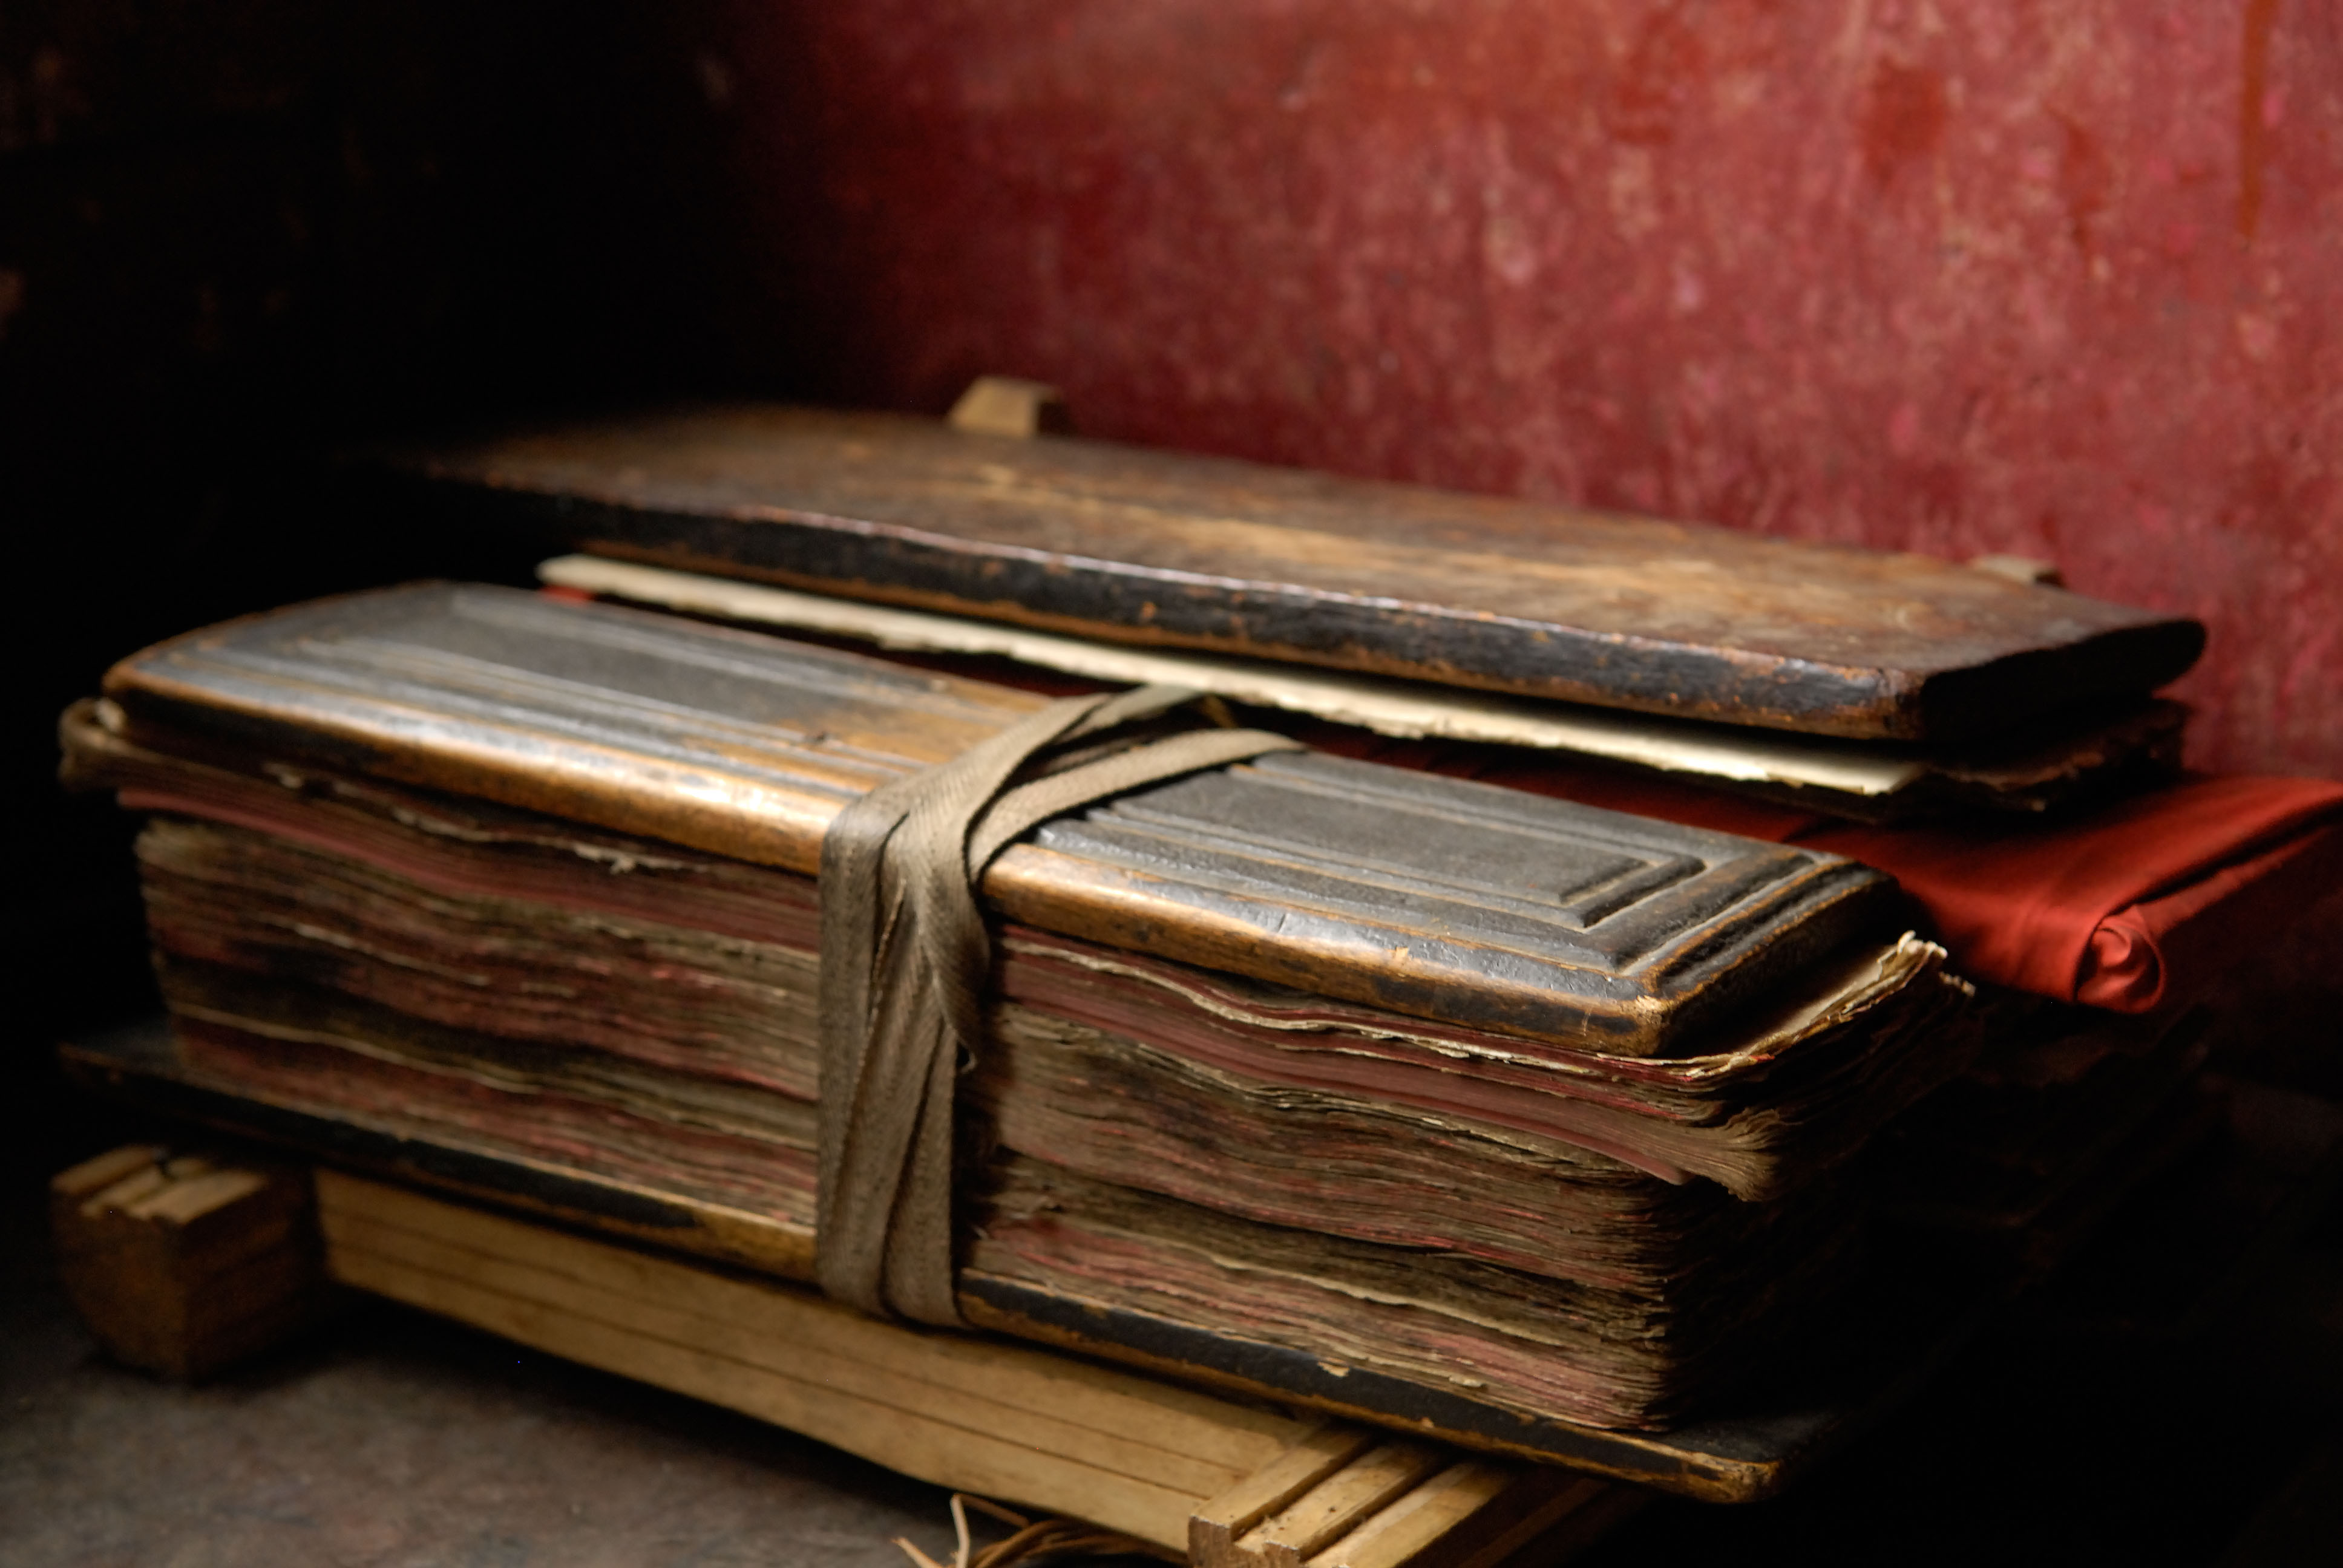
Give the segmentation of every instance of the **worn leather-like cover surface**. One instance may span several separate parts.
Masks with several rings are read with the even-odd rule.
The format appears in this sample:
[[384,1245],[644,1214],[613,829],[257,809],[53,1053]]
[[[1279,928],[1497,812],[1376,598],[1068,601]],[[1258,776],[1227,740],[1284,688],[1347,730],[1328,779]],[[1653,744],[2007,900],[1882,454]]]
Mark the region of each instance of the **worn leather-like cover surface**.
[[454,503],[589,551],[1131,641],[1215,649],[1582,702],[1840,736],[1936,741],[1971,740],[2098,698],[2143,693],[2183,673],[2202,650],[2200,625],[1913,555],[1775,539],[1727,530],[1059,437],[991,437],[900,417],[750,406],[592,423],[396,457],[389,466]]
[[[1847,940],[1890,919],[1891,882],[1837,857],[1354,760],[1301,752],[1192,775],[1049,823],[991,863],[981,891],[1001,913],[1040,928],[1432,1019],[1636,1056],[1687,1048]],[[134,656],[110,672],[106,689],[126,730],[145,743],[297,782],[302,761],[498,802],[811,874],[826,822],[855,793],[956,753],[1032,708],[1031,695],[768,637],[502,588],[421,585],[311,603],[193,633]]]

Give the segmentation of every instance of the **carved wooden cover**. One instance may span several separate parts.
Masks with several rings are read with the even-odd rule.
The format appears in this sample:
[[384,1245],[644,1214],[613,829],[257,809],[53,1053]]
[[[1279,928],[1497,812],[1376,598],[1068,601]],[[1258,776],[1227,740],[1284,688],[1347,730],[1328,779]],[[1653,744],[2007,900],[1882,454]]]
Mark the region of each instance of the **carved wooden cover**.
[[[1317,753],[1293,754],[1188,777],[1049,824],[995,860],[982,885],[990,904],[1029,925],[1448,1021],[1639,1056],[1678,1047],[1886,915],[1887,879],[1838,858]],[[293,781],[304,759],[813,874],[823,827],[850,796],[955,753],[1036,705],[1031,695],[751,633],[495,588],[424,585],[312,603],[186,635],[117,665],[106,686],[132,735],[163,750],[194,751]]]
[[2199,625],[1913,555],[1871,551],[1059,437],[1013,439],[894,417],[755,407],[588,425],[400,459],[448,498],[593,551],[1135,642],[1212,648],[1609,706],[1854,737],[1946,741],[1974,739],[2096,698],[2144,693],[2186,670],[2203,646]]

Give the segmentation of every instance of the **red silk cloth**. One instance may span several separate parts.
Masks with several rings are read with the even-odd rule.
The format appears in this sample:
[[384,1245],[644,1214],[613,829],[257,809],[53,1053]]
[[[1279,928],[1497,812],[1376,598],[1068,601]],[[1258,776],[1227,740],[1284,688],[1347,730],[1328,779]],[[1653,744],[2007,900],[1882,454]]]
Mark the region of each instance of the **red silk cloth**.
[[1472,769],[1486,782],[1842,854],[1890,873],[1926,911],[1961,972],[2021,990],[2122,1012],[2141,1012],[2202,990],[2232,963],[2275,939],[2293,916],[2343,883],[2343,783],[2308,779],[2192,776],[2077,817],[2046,821],[1971,819],[1952,826],[1871,827],[1675,781],[1590,769],[1545,756],[1509,758]]

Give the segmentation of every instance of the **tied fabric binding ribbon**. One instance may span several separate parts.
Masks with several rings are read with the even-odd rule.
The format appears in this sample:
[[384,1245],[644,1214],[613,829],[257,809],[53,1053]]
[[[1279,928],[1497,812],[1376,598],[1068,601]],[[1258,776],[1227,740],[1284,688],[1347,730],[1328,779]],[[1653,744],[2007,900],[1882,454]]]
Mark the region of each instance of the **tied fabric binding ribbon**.
[[1159,718],[1199,695],[1184,688],[1155,686],[1057,700],[953,759],[868,792],[844,809],[824,833],[820,868],[820,1103],[817,1276],[827,1294],[869,1313],[959,1326],[953,1281],[953,1105],[956,1079],[980,1038],[991,948],[974,886],[987,863],[1018,836],[1046,820],[1097,800],[1181,775],[1302,746],[1284,736],[1232,729],[1196,729],[1116,745],[1116,731]]

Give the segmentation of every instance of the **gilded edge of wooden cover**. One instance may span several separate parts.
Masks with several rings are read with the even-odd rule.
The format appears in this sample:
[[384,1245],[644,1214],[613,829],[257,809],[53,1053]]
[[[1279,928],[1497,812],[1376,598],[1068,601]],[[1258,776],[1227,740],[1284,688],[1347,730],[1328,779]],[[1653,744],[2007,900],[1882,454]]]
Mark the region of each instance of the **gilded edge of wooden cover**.
[[[1644,1056],[1688,1049],[1749,1004],[1892,917],[1892,882],[1845,859],[1369,763],[1298,752],[1189,776],[1051,822],[995,859],[982,884],[989,904],[1028,925],[1393,1010],[1579,1048]],[[105,686],[130,735],[147,744],[296,781],[303,761],[548,813],[812,875],[827,820],[854,793],[953,754],[1031,709],[1033,696],[826,648],[617,607],[568,603],[509,588],[427,583],[313,602],[186,635],[125,659]]]
[[438,498],[596,553],[1131,642],[1219,650],[1610,707],[1853,738],[1952,742],[1976,739],[2095,699],[2144,694],[2185,672],[2203,648],[2201,625],[1918,556],[1766,538],[1738,531],[1056,437],[1019,439],[960,431],[930,420],[766,406],[718,408],[578,425],[393,457],[388,469],[427,484]]

